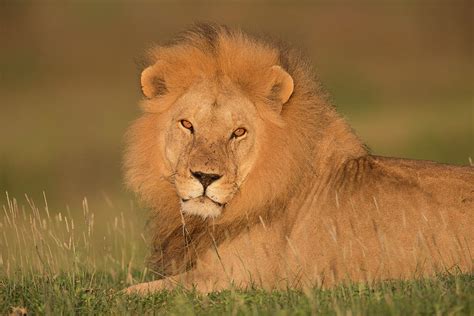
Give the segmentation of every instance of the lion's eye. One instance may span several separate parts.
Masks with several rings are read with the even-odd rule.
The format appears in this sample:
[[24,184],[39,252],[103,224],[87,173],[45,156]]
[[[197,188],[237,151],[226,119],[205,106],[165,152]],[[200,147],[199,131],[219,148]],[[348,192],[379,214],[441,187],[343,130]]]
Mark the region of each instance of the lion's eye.
[[244,136],[247,132],[248,131],[244,128],[240,128],[236,129],[233,133],[232,136],[236,138]]
[[183,127],[191,131],[192,133],[193,131],[193,127],[192,123],[187,120],[181,120],[180,122]]

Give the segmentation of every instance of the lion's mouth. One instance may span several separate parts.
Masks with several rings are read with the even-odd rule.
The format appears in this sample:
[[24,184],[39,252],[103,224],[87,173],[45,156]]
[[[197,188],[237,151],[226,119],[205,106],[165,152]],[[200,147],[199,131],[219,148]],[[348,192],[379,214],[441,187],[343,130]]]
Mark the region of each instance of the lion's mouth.
[[181,199],[182,203],[185,203],[192,200],[198,200],[199,202],[204,203],[204,201],[210,201],[216,205],[222,208],[225,207],[226,203],[220,203],[206,196],[201,196],[201,197],[193,199],[185,199],[183,198]]
[[200,196],[200,197],[188,199],[181,199],[181,212],[191,215],[196,215],[200,216],[204,218],[215,218],[223,212],[225,205],[221,203],[217,202],[206,196]]

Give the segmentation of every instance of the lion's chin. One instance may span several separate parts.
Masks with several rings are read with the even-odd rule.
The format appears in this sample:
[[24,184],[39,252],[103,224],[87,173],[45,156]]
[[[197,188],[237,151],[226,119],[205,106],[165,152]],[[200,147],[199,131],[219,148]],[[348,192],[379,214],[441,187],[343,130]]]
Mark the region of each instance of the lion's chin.
[[199,197],[181,202],[181,211],[186,214],[200,216],[204,218],[214,218],[220,215],[222,211],[223,206],[217,203],[206,197]]

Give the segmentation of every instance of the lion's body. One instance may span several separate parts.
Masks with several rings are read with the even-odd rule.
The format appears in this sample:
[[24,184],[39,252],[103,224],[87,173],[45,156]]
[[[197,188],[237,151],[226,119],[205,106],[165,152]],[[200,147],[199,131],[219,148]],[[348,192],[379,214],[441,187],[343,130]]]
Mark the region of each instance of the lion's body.
[[[330,285],[342,281],[368,281],[391,278],[405,278],[428,275],[448,270],[472,271],[474,244],[474,168],[372,156],[329,104],[304,63],[294,54],[222,27],[202,26],[189,32],[179,42],[152,52],[152,63],[170,65],[172,72],[150,67],[142,76],[143,91],[150,99],[144,102],[146,114],[131,127],[126,163],[128,183],[154,211],[150,226],[153,234],[151,264],[169,278],[132,287],[131,291],[157,290],[173,286],[178,279],[186,286],[194,285],[203,292],[229,287],[231,283],[242,288],[252,285],[268,288]],[[241,139],[225,136],[228,131],[244,124],[249,132]],[[211,184],[196,180],[202,171],[215,177]],[[166,122],[186,120],[184,130]],[[189,73],[177,69],[185,64]]]

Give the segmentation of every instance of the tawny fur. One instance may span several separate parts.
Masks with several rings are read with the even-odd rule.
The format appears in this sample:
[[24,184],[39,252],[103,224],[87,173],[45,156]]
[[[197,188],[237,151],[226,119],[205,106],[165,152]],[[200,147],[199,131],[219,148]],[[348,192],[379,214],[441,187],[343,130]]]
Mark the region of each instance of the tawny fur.
[[[147,97],[142,103],[144,114],[130,128],[125,162],[126,180],[129,186],[152,211],[149,228],[152,234],[151,267],[166,279],[131,287],[130,291],[145,292],[175,287],[176,282],[188,287],[193,285],[202,291],[219,290],[230,286],[275,288],[323,285],[329,286],[342,281],[371,281],[392,278],[410,278],[448,271],[472,272],[474,244],[474,168],[450,166],[426,161],[416,161],[372,156],[328,101],[306,62],[293,51],[221,26],[201,25],[186,32],[174,42],[151,50],[149,64],[155,65],[161,79],[143,90]],[[243,183],[219,216],[208,218],[182,213],[173,178],[165,175],[165,162],[159,153],[167,148],[164,126],[176,101],[198,82],[219,82],[216,89],[235,90],[253,103],[262,119],[266,138],[257,140],[258,155]],[[283,104],[268,94],[271,68],[276,65],[285,70],[293,79],[294,89],[288,101]]]

